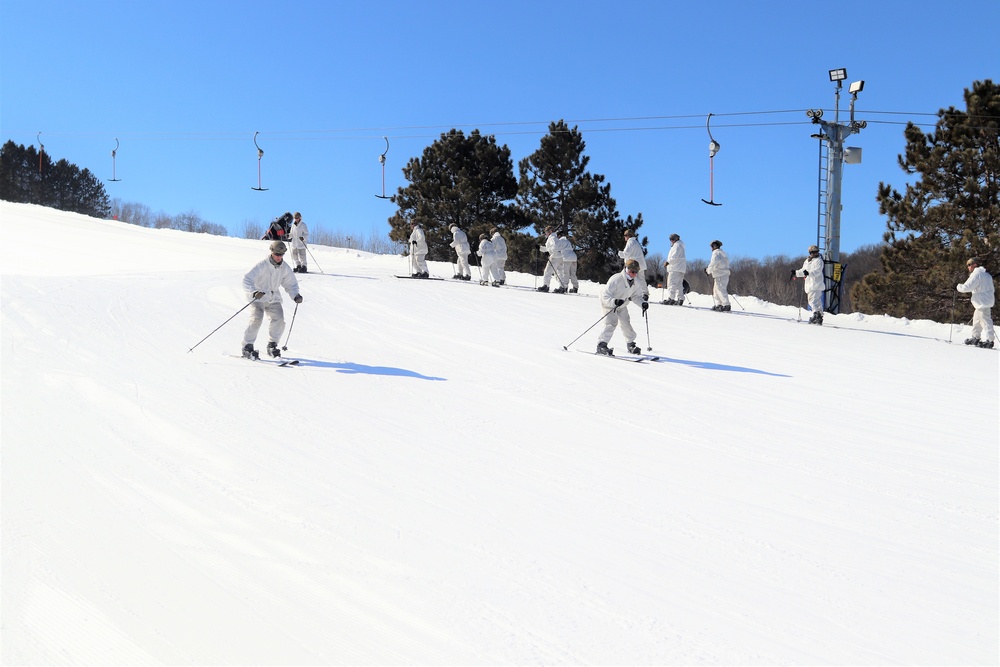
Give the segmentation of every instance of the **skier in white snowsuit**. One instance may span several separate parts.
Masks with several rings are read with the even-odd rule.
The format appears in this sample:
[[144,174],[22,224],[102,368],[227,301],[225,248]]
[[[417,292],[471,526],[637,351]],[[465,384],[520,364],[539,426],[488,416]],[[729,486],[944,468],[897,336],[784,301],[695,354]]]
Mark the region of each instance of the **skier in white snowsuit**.
[[637,334],[631,324],[627,306],[630,301],[640,306],[644,314],[649,305],[644,290],[644,284],[637,277],[641,269],[637,261],[630,259],[625,261],[625,269],[611,277],[601,291],[599,296],[600,304],[605,312],[605,326],[599,337],[597,354],[613,356],[613,350],[608,346],[616,327],[620,326],[623,334],[626,338],[628,352],[641,355],[641,348],[634,342]]
[[410,223],[412,228],[411,234],[409,238],[410,246],[410,254],[413,278],[428,278],[429,274],[427,264],[425,259],[428,252],[428,248],[424,231],[419,223],[414,221]]
[[491,241],[493,245],[496,257],[496,273],[499,277],[499,284],[504,286],[506,277],[505,270],[505,263],[508,259],[507,246],[505,241],[496,228],[490,229]]
[[627,229],[624,233],[626,240],[626,244],[623,250],[618,252],[618,255],[625,261],[632,259],[638,263],[640,270],[638,274],[640,282],[642,283],[642,291],[644,294],[648,293],[645,281],[645,274],[647,267],[645,257],[642,246],[640,242],[633,231]]
[[685,247],[678,234],[674,233],[669,236],[671,246],[664,264],[667,271],[667,281],[665,305],[683,305],[685,299],[684,294],[683,284],[687,266],[685,252]]
[[993,348],[995,341],[995,333],[990,309],[995,305],[995,288],[992,276],[980,265],[980,261],[976,258],[967,260],[967,269],[971,272],[966,282],[957,285],[957,291],[964,293],[971,293],[971,302],[975,310],[973,318],[973,326],[970,338],[964,341],[966,345],[975,345],[986,348]]
[[558,248],[560,252],[562,261],[562,284],[569,286],[568,293],[577,293],[579,285],[577,276],[578,258],[568,237],[564,234],[558,240]]
[[562,261],[561,253],[558,247],[558,238],[554,228],[550,226],[545,228],[545,233],[547,237],[545,245],[539,247],[539,251],[548,255],[543,275],[543,284],[537,291],[548,292],[551,279],[555,275],[561,286],[552,291],[556,293],[565,293],[567,289],[563,279],[561,267]]
[[713,298],[715,303],[713,310],[727,312],[731,310],[728,293],[728,285],[730,274],[730,269],[728,255],[721,249],[722,241],[714,240],[710,245],[712,252],[710,261],[706,269],[706,273],[714,278]]
[[457,272],[453,277],[456,279],[467,280],[471,280],[471,273],[468,258],[470,251],[470,245],[466,233],[460,229],[457,225],[452,225],[450,229],[453,235],[453,240],[450,245],[455,250],[457,257]]
[[297,305],[303,301],[293,269],[282,260],[288,246],[282,241],[275,241],[270,244],[268,257],[258,263],[244,276],[242,285],[250,302],[250,319],[243,338],[243,356],[257,356],[253,347],[263,320],[264,313],[268,314],[269,322],[267,353],[274,357],[281,356],[277,344],[285,328],[282,305],[282,299],[279,288],[283,288]]
[[823,293],[825,289],[825,282],[823,269],[825,260],[820,256],[818,246],[811,245],[808,250],[809,254],[800,269],[795,271],[795,277],[804,278],[804,289],[810,309],[813,313],[809,321],[810,324],[823,325]]
[[480,284],[485,285],[498,284],[498,276],[496,272],[496,254],[492,243],[489,239],[486,234],[481,234],[479,238],[479,246],[476,253],[481,259],[481,277]]
[[308,228],[302,220],[300,212],[294,213],[294,219],[289,231],[289,235],[291,242],[292,256],[295,266],[293,271],[299,273],[308,273],[307,266],[307,256]]

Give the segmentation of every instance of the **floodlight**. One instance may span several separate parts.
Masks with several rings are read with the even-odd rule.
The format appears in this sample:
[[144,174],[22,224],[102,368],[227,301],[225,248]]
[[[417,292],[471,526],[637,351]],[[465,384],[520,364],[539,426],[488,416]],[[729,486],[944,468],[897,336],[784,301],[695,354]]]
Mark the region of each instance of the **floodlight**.
[[829,71],[829,76],[831,82],[841,81],[847,78],[846,68],[839,68],[830,70]]
[[856,94],[862,92],[864,87],[864,80],[854,82],[849,85],[849,93]]

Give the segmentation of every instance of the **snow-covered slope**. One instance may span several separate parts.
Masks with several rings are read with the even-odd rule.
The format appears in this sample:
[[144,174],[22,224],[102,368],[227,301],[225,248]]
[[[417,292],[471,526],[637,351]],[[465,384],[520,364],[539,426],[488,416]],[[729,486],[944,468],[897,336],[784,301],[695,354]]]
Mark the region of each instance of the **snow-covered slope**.
[[[191,352],[187,350],[245,305],[240,278],[267,253],[265,242],[146,229],[7,202],[0,205],[6,252],[2,265],[2,660],[4,664],[736,664],[997,664],[998,656],[998,352],[962,346],[968,327],[855,315],[827,316],[822,328],[795,322],[799,311],[737,296],[746,311],[710,312],[711,297],[693,295],[694,309],[652,305],[647,323],[633,310],[641,344],[663,356],[658,363],[626,364],[562,349],[601,316],[592,283],[577,296],[445,281],[399,280],[407,260],[314,245],[313,273],[299,277],[305,300],[282,341],[301,366],[285,368],[237,359],[246,313],[241,313]],[[572,347],[593,350],[596,327]],[[532,287],[534,277],[512,273],[510,283]],[[451,276],[451,265],[432,262],[432,274]]]

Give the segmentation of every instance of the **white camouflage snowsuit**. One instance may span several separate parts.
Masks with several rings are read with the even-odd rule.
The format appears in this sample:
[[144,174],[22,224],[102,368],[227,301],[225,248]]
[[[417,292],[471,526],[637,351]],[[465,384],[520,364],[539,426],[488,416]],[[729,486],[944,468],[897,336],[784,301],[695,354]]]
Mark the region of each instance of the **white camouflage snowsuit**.
[[419,224],[414,224],[409,238],[410,246],[410,254],[412,270],[412,274],[427,274],[428,270],[426,260],[428,249],[424,232]]
[[804,279],[804,290],[806,294],[810,310],[815,314],[823,312],[823,293],[825,289],[824,268],[824,259],[818,255],[814,257],[807,257],[802,266],[795,275]]
[[674,301],[678,303],[683,303],[685,299],[683,288],[683,283],[687,265],[686,263],[685,248],[684,244],[682,240],[678,240],[673,242],[667,256],[667,278],[666,299]]
[[503,284],[506,278],[505,269],[505,263],[508,259],[507,246],[505,241],[499,232],[494,232],[491,238],[491,242],[494,248],[496,256],[496,272],[499,277],[498,280]]
[[308,228],[300,218],[292,224],[289,231],[289,235],[291,244],[292,258],[296,268],[307,268],[307,254]]
[[[283,318],[282,299],[279,289],[283,288],[293,299],[299,295],[299,287],[293,269],[284,261],[277,263],[269,256],[256,265],[244,276],[242,285],[246,293],[248,301],[253,300],[250,305],[250,319],[243,338],[244,346],[255,342],[266,311],[269,319],[268,342],[278,343],[286,325]],[[259,298],[253,299],[253,294],[259,291],[265,294]]]
[[730,274],[730,269],[728,256],[720,247],[713,250],[710,261],[705,271],[714,278],[714,284],[713,293],[714,301],[717,306],[730,306],[728,292],[728,285]]
[[499,282],[499,278],[496,269],[496,255],[494,247],[491,241],[483,236],[480,240],[479,247],[476,254],[481,257],[481,284],[488,284],[491,282]]
[[548,253],[549,257],[543,275],[543,285],[547,288],[551,281],[552,276],[555,275],[559,282],[561,288],[566,288],[562,275],[562,255],[558,246],[558,237],[554,231],[548,235],[545,245],[539,247],[540,252],[544,253]]
[[638,280],[643,284],[641,290],[644,294],[648,292],[645,281],[645,275],[647,268],[645,257],[640,241],[634,236],[630,236],[624,249],[618,252],[619,257],[623,258],[623,263],[628,261],[629,259],[633,259],[639,263],[640,270],[637,276]]
[[[644,286],[638,275],[633,279],[624,269],[609,279],[599,295],[600,305],[607,314],[605,318],[605,326],[599,337],[599,343],[609,343],[616,328],[619,324],[628,344],[634,342],[637,334],[631,324],[628,309],[628,301],[633,302],[641,307],[645,293]],[[617,299],[625,300],[624,304],[616,308],[615,303]]]
[[559,237],[558,246],[562,260],[562,283],[569,286],[574,291],[578,291],[579,285],[577,275],[578,258],[573,248],[572,244],[566,236]]
[[456,276],[465,277],[470,277],[471,275],[468,259],[470,252],[470,245],[466,233],[455,225],[452,225],[451,230],[453,234],[453,240],[450,246],[454,248],[457,256],[457,269]]
[[975,310],[973,318],[972,338],[987,342],[996,340],[990,309],[995,305],[995,289],[992,277],[982,266],[977,266],[970,274],[966,282],[957,286],[957,291],[965,293],[971,293],[971,302]]

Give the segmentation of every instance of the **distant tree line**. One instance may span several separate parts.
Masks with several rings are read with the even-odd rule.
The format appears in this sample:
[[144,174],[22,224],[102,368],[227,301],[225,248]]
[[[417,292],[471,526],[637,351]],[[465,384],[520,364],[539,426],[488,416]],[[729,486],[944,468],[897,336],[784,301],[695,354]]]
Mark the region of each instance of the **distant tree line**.
[[87,169],[81,169],[64,159],[53,162],[48,152],[36,150],[34,146],[19,145],[9,140],[0,149],[0,199],[18,203],[30,203],[99,218],[108,218],[110,206],[109,199],[102,182]]
[[204,220],[196,211],[190,211],[175,215],[171,215],[164,212],[155,212],[147,205],[135,202],[127,202],[115,197],[110,204],[110,217],[119,221],[139,226],[160,229],[172,229],[197,233],[204,233],[225,236],[229,234],[225,226]]

